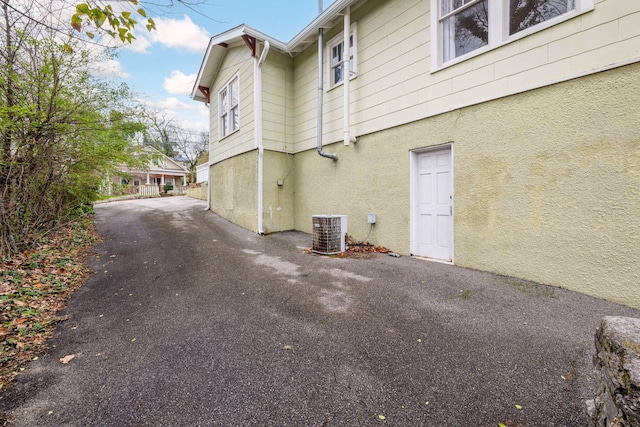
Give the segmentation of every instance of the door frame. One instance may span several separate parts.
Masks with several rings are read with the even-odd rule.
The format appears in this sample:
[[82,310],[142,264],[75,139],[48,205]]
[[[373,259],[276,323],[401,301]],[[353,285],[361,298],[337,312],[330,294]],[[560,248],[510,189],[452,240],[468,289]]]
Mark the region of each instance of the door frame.
[[428,258],[423,259],[439,262],[455,264],[454,251],[454,217],[455,211],[454,206],[455,202],[454,191],[454,142],[449,142],[444,144],[416,149],[409,151],[410,173],[410,183],[409,187],[410,193],[410,252],[411,256],[416,256],[417,249],[418,219],[418,156],[423,153],[435,151],[449,150],[450,154],[450,161],[451,209],[452,209],[450,229],[450,255],[451,261]]

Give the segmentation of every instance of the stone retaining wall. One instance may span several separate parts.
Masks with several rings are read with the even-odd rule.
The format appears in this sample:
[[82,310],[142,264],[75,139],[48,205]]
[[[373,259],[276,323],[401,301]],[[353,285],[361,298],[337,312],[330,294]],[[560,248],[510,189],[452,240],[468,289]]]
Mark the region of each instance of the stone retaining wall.
[[596,334],[596,355],[594,359],[597,378],[597,390],[593,401],[588,403],[588,410],[594,427],[640,427],[640,319],[620,317],[604,317]]

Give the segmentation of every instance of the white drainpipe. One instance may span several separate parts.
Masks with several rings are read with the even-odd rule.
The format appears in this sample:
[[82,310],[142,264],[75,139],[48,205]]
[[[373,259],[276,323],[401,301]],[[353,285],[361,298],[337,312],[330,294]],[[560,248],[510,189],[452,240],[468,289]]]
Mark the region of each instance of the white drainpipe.
[[263,185],[264,151],[262,130],[262,66],[267,56],[270,46],[269,42],[265,40],[262,52],[259,59],[256,58],[254,62],[254,107],[255,115],[254,132],[255,144],[258,150],[258,174],[257,181],[258,225],[258,234],[264,234],[263,223]]
[[344,48],[343,53],[344,58],[343,63],[344,70],[343,95],[343,123],[344,145],[349,146],[350,142],[356,142],[356,138],[350,135],[350,53],[350,6],[345,9],[344,16],[344,38],[343,44]]
[[207,174],[208,174],[207,185],[207,205],[206,210],[211,210],[211,187],[210,183],[211,179],[211,175],[210,168],[211,170],[211,166],[209,163]]

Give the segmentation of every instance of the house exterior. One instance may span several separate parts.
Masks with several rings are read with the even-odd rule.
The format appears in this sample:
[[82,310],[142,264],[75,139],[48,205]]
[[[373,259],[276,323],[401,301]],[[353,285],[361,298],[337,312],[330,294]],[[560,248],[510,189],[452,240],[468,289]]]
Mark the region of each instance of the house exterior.
[[164,188],[167,184],[173,186],[174,189],[180,189],[186,186],[188,171],[183,165],[160,152],[160,151],[150,146],[142,146],[142,149],[149,158],[148,166],[144,169],[131,169],[125,166],[121,167],[122,175],[111,177],[111,185],[109,192],[113,192],[114,186],[121,186],[126,193],[131,194],[158,195],[165,192]]
[[237,224],[262,234],[292,229],[312,232],[312,214],[347,214],[350,235],[360,239],[369,233],[368,212],[377,215],[369,240],[401,254],[418,256],[559,286],[640,308],[640,11],[640,2],[621,0],[469,0],[337,0],[289,42],[280,42],[244,24],[211,38],[191,98],[210,105],[210,209]]

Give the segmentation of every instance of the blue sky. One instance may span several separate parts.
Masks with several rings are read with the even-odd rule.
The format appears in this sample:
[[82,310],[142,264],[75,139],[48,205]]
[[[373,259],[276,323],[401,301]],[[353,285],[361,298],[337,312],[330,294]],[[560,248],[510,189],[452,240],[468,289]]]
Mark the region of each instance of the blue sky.
[[[157,25],[157,31],[149,33],[141,26],[136,32],[137,39],[131,45],[118,49],[119,54],[115,61],[105,64],[103,73],[114,78],[121,79],[140,95],[140,99],[151,108],[160,111],[165,118],[174,118],[172,122],[195,131],[208,130],[208,109],[201,103],[191,100],[189,96],[210,37],[242,24],[246,24],[286,43],[318,15],[318,0],[211,0],[194,7],[195,11],[183,6],[178,2],[171,8],[162,10],[140,3],[146,8],[147,16],[154,19]],[[324,0],[324,8],[332,2]]]

